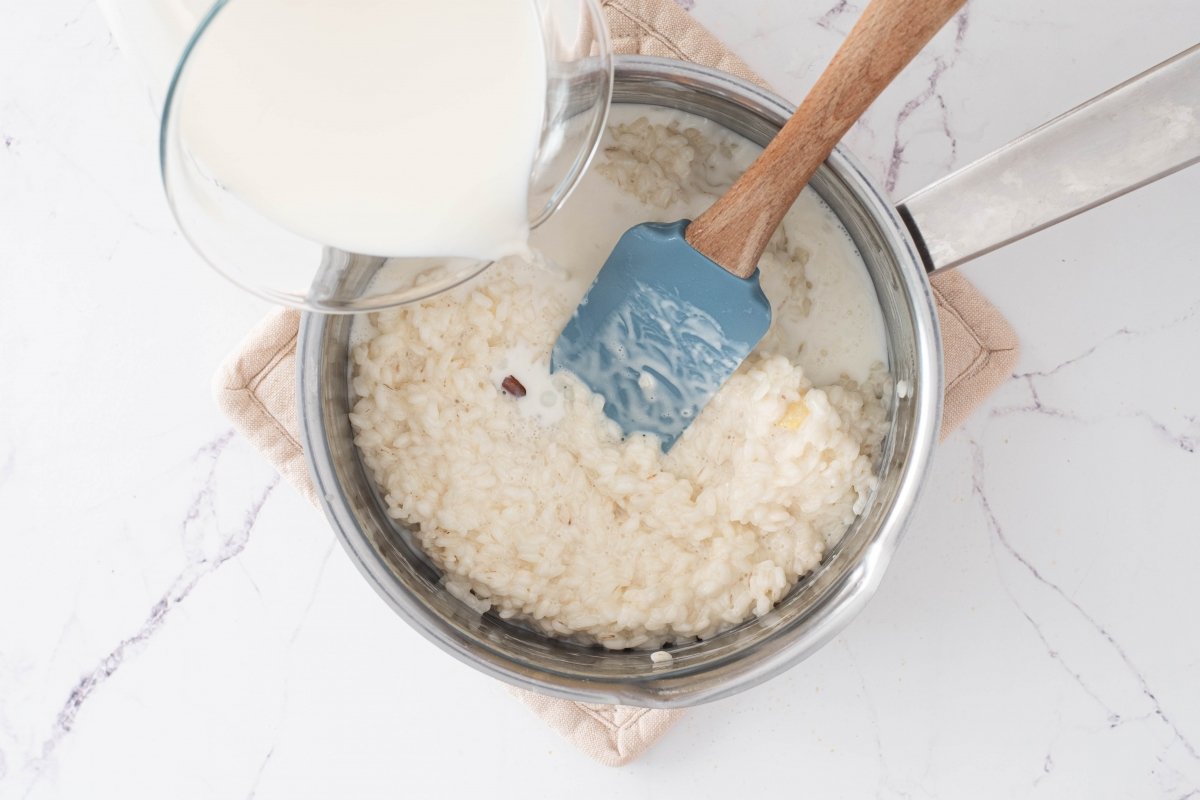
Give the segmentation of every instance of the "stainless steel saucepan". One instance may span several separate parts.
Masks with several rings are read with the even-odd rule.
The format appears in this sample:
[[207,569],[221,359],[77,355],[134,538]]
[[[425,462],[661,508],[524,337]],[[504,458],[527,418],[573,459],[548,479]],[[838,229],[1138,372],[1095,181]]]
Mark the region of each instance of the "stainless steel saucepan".
[[[302,441],[322,504],[346,550],[380,595],[418,631],[460,660],[516,686],[576,700],[658,707],[688,706],[727,696],[781,673],[825,644],[857,614],[877,587],[910,516],[927,471],[938,430],[943,392],[940,340],[927,273],[954,266],[1200,160],[1200,47],[1196,47],[1061,117],[907,199],[896,208],[845,150],[836,150],[810,183],[847,227],[869,269],[885,319],[891,372],[913,388],[890,408],[891,427],[879,466],[880,483],[869,505],[815,572],[801,581],[772,612],[704,641],[673,648],[670,663],[654,664],[645,651],[612,652],[550,638],[489,614],[479,615],[444,590],[438,573],[408,531],[391,520],[355,448],[348,416],[350,404],[348,345],[351,317],[305,315],[298,345],[298,382]],[[659,105],[704,116],[763,146],[794,110],[785,100],[738,78],[687,63],[646,57],[618,58],[613,102]],[[341,271],[342,280],[364,280],[371,265]]]

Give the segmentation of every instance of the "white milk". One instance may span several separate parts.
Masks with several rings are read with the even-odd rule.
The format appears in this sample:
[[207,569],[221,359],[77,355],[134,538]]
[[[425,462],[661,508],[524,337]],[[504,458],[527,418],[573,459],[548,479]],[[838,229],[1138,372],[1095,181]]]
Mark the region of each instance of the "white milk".
[[523,250],[528,236],[528,185],[541,133],[546,91],[546,58],[538,17],[532,0],[234,0],[220,12],[193,52],[181,106],[181,131],[185,143],[209,175],[274,222],[315,242],[354,252],[385,256],[455,256],[490,259]]
[[516,345],[497,355],[490,376],[496,386],[501,386],[506,377],[511,375],[521,382],[526,391],[525,397],[518,407],[522,416],[535,419],[540,425],[550,425],[561,419],[565,411],[565,405],[562,395],[551,379],[547,354],[534,352],[529,346]]
[[[576,306],[624,231],[641,222],[667,222],[698,217],[757,156],[761,148],[711,121],[679,111],[631,104],[613,105],[609,119],[610,132],[602,142],[596,160],[562,208],[534,233],[530,243],[569,275],[570,306]],[[810,255],[801,273],[794,265],[766,256],[761,263],[761,285],[772,306],[772,328],[756,350],[786,354],[800,364],[808,378],[819,386],[837,381],[843,375],[862,382],[876,363],[887,364],[885,327],[872,281],[854,243],[831,209],[810,189],[805,189],[782,224],[792,248],[802,248]],[[665,208],[640,201],[598,171],[608,159],[605,149],[612,146],[611,129],[623,123],[630,123],[644,116],[652,123],[697,128],[707,139],[729,154],[706,175],[712,190],[689,192]]]

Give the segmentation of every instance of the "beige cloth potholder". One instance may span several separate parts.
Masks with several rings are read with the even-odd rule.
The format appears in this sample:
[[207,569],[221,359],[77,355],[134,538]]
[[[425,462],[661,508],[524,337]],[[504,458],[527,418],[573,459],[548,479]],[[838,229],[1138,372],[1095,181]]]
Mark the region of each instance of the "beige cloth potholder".
[[[299,442],[295,386],[295,363],[299,313],[281,310],[268,316],[229,357],[215,377],[214,392],[218,403],[240,432],[256,445],[290,482],[297,486],[315,505],[316,499]],[[937,275],[932,280],[944,345],[946,389],[942,435],[954,428],[1010,374],[1017,357],[1017,338],[1005,319],[966,279],[952,272]],[[528,707],[580,749],[604,764],[617,766],[630,762],[652,745],[685,712],[579,703],[511,689]],[[604,5],[616,52],[670,57],[702,63],[760,83],[746,65],[670,0],[605,0]]]

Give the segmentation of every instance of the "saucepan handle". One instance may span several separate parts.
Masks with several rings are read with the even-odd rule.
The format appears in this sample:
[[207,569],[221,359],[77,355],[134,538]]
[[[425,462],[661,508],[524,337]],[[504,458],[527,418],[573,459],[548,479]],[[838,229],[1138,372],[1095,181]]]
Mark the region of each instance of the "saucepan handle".
[[954,267],[1200,161],[1200,45],[1195,46],[1060,116],[902,201],[898,209],[923,254],[929,272]]

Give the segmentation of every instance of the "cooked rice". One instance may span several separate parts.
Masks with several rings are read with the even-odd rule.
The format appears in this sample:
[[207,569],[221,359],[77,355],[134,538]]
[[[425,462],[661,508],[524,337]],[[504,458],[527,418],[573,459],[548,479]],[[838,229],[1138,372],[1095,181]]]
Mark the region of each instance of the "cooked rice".
[[[520,400],[499,387],[497,360],[516,349],[545,359],[576,302],[569,293],[553,291],[543,268],[510,259],[463,288],[413,306],[370,315],[368,331],[353,348],[356,444],[383,491],[390,516],[414,527],[421,545],[446,574],[447,589],[477,609],[527,621],[544,632],[618,648],[649,648],[708,636],[770,610],[802,576],[812,571],[864,507],[877,482],[872,467],[887,427],[884,403],[890,381],[881,363],[862,386],[849,379],[816,388],[782,348],[783,335],[769,336],[723,387],[668,454],[662,454],[657,441],[638,434],[626,440],[602,411],[603,401],[569,374],[541,375],[560,397],[559,419],[548,422],[528,413],[541,396],[533,390]],[[692,191],[697,181],[717,193],[722,183],[701,166],[729,154],[699,135],[648,123],[636,131],[618,125],[599,171],[646,202],[673,203],[672,193]],[[763,265],[765,286],[776,288],[772,304],[806,314],[805,250],[776,241]],[[766,275],[768,268],[789,270],[788,277]]]

